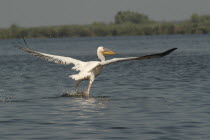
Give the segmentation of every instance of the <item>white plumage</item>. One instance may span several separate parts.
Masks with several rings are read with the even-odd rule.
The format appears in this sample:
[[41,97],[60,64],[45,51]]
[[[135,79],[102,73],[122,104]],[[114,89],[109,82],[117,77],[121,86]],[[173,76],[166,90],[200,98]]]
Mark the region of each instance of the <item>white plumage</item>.
[[[139,60],[155,58],[163,57],[163,56],[167,55],[173,51],[177,49],[178,48],[174,48],[169,50],[162,53],[160,53],[149,55],[138,57],[117,58],[115,58],[108,60],[105,59],[104,55],[113,55],[117,53],[113,51],[105,48],[101,46],[97,48],[97,54],[100,61],[91,61],[87,62],[79,60],[69,57],[54,55],[43,53],[36,51],[33,50],[29,48],[24,48],[21,43],[17,44],[14,44],[14,46],[29,53],[33,55],[52,62],[59,64],[66,64],[64,65],[74,64],[74,67],[71,68],[74,70],[79,71],[79,73],[74,75],[70,75],[69,77],[77,81],[79,81],[78,82],[75,87],[77,88],[81,81],[86,80],[90,80],[88,88],[84,95],[87,96],[89,96],[91,87],[93,82],[94,82],[95,78],[96,77],[101,74],[102,71],[104,66],[112,63],[125,61],[132,60]],[[24,39],[26,47],[27,45]]]

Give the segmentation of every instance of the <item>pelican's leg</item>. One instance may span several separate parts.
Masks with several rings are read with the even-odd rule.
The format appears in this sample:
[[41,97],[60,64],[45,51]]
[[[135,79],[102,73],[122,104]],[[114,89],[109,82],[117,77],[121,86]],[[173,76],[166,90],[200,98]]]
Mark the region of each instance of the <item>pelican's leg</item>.
[[76,83],[75,88],[78,88],[79,84],[83,81],[82,80],[78,80],[77,85]]
[[84,94],[85,96],[89,96],[90,92],[90,90],[92,86],[93,81],[90,80],[89,84],[88,89]]

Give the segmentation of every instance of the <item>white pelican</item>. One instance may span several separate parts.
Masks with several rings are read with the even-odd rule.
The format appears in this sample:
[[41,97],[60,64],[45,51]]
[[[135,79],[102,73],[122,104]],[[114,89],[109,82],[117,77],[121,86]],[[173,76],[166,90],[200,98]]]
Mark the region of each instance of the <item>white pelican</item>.
[[[117,53],[102,46],[98,47],[97,51],[97,55],[100,60],[101,61],[89,61],[87,62],[79,60],[69,57],[54,55],[43,53],[36,51],[33,50],[29,48],[25,48],[23,46],[21,43],[13,43],[15,47],[16,47],[29,53],[33,55],[52,62],[59,64],[63,64],[67,65],[72,64],[75,66],[71,68],[74,70],[79,71],[79,73],[74,75],[70,75],[69,77],[77,81],[78,81],[74,88],[77,88],[82,80],[89,80],[89,84],[88,88],[86,92],[84,92],[84,96],[89,96],[91,87],[93,82],[94,82],[95,78],[96,77],[101,74],[103,67],[109,64],[116,63],[114,62],[119,62],[131,60],[142,60],[146,59],[159,58],[169,54],[178,48],[173,48],[164,52],[138,57],[117,58],[115,58],[108,60],[105,59],[104,55],[113,55],[117,54]],[[25,40],[24,41],[25,45],[28,47],[28,46]]]

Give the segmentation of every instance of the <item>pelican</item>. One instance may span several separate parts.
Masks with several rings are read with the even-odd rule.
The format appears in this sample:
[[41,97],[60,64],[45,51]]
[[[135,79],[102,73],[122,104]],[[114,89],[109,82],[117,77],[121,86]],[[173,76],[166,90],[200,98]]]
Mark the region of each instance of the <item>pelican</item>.
[[84,92],[84,96],[89,96],[92,84],[97,76],[100,75],[104,67],[108,65],[113,63],[131,60],[140,60],[156,58],[160,58],[169,54],[178,48],[173,48],[161,53],[159,53],[148,55],[137,57],[116,58],[115,58],[108,60],[106,60],[104,55],[113,55],[117,54],[116,52],[106,48],[102,46],[99,46],[97,50],[97,55],[100,61],[83,61],[79,60],[69,57],[54,55],[49,54],[36,51],[33,50],[29,48],[25,40],[24,39],[25,46],[27,47],[25,47],[20,43],[13,43],[15,48],[16,46],[17,48],[27,52],[37,57],[59,64],[69,65],[72,64],[75,66],[71,68],[74,70],[79,71],[79,73],[78,74],[70,75],[69,77],[77,81],[75,88],[78,88],[79,84],[84,80],[89,80],[89,83],[87,91]]

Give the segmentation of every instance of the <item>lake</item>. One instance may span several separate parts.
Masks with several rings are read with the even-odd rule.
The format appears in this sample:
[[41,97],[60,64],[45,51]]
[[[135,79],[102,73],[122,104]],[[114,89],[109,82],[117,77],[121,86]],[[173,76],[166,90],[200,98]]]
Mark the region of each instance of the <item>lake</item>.
[[[162,36],[120,37],[67,38],[31,39],[26,40],[29,46],[34,50],[46,53],[67,56],[86,61],[94,60],[98,60],[96,53],[97,47],[102,45],[119,53],[118,55],[105,57],[109,59],[116,57],[140,56],[154,53],[158,53],[175,47],[179,49],[162,58],[139,61],[129,61],[113,64],[106,67],[103,72],[95,81],[91,90],[91,95],[89,98],[77,97],[67,97],[62,95],[65,93],[74,93],[76,81],[72,80],[68,76],[77,72],[70,70],[71,66],[60,65],[49,62],[33,56],[14,47],[10,42],[17,41],[24,42],[21,40],[0,40],[0,115],[0,139],[5,140],[43,139],[50,140],[88,139],[93,140],[103,139],[126,140],[210,140],[210,80],[209,76],[210,68],[210,35],[164,35]],[[79,90],[83,91],[87,89],[88,81],[84,81],[80,86]]]

